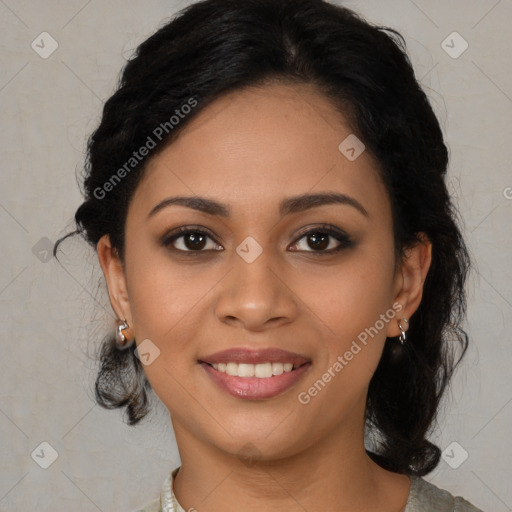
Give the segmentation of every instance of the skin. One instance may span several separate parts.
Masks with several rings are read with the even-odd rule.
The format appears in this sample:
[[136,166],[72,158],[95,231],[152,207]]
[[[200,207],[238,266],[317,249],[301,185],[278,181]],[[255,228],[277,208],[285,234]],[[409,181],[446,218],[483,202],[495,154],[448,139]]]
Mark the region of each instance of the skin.
[[[151,385],[170,412],[182,462],[173,490],[185,511],[192,507],[200,511],[306,511],[401,511],[406,505],[411,479],[382,469],[364,453],[364,418],[367,389],[386,342],[400,334],[396,318],[411,318],[421,301],[423,285],[431,260],[431,243],[426,239],[407,249],[404,263],[396,266],[390,200],[377,171],[378,165],[367,150],[350,162],[337,147],[352,131],[345,118],[335,111],[331,103],[310,86],[275,84],[233,92],[213,102],[186,126],[178,138],[150,161],[145,175],[134,195],[127,214],[125,259],[122,263],[106,235],[97,244],[98,257],[108,284],[111,305],[120,319],[126,318],[137,343],[148,338],[160,349],[160,356],[144,368]],[[276,347],[306,355],[313,364],[296,386],[269,400],[255,401],[234,397],[217,388],[197,361],[202,356],[233,347],[258,348]],[[298,393],[307,390],[349,347],[358,334],[374,324],[396,302],[402,309],[306,406],[297,400]],[[349,204],[325,204],[285,216],[279,215],[279,201],[292,196],[323,192],[343,193],[357,200],[368,213],[368,217]],[[225,218],[178,205],[167,206],[148,219],[150,210],[165,198],[178,195],[201,196],[216,200],[231,208],[231,215]],[[320,251],[303,232],[328,224],[346,232],[354,244],[336,253],[317,254],[340,245],[334,237]],[[177,227],[190,226],[206,228],[212,235],[198,254],[181,252],[192,246],[183,237],[165,247],[160,240]],[[250,235],[264,250],[250,265],[236,253],[237,246]],[[238,455],[243,446],[255,459],[249,464]]]

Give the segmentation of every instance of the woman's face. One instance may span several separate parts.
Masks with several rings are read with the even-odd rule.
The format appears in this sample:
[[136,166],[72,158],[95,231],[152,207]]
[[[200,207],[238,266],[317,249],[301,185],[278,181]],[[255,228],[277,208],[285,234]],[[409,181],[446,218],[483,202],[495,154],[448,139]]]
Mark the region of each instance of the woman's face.
[[[373,159],[350,139],[339,149],[340,144],[353,132],[329,101],[307,86],[274,85],[234,92],[207,107],[186,127],[179,137],[152,160],[131,202],[126,221],[125,272],[126,297],[115,303],[131,326],[146,363],[144,369],[153,388],[170,412],[176,434],[235,455],[251,444],[260,457],[272,459],[297,453],[318,440],[352,431],[362,432],[367,387],[381,355],[386,337],[398,335],[397,318],[411,316],[402,297],[403,275],[395,267],[390,201]],[[178,196],[190,199],[190,204],[168,201]],[[176,232],[185,226],[189,234]]]

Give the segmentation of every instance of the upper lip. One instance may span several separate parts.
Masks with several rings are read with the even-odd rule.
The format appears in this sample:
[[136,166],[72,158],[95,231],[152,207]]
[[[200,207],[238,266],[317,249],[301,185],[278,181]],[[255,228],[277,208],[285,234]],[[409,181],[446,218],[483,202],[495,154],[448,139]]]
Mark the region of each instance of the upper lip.
[[199,361],[211,364],[234,362],[249,364],[256,364],[269,362],[292,363],[295,367],[300,366],[311,361],[306,357],[299,354],[276,348],[259,349],[257,350],[238,347],[217,352],[200,358]]

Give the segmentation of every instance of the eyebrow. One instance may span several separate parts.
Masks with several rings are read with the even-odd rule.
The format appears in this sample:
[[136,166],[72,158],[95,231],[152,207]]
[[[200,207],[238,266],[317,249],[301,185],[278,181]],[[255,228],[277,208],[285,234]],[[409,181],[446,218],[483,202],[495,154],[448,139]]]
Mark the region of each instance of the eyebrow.
[[[325,193],[305,194],[284,199],[279,206],[279,212],[282,217],[307,210],[314,207],[332,204],[341,204],[351,206],[357,210],[366,217],[369,218],[369,214],[362,204],[354,198],[345,194],[337,193]],[[174,205],[179,205],[200,211],[207,214],[229,218],[232,212],[229,206],[208,198],[195,196],[176,196],[164,199],[151,209],[148,215],[148,219],[153,216],[164,208]]]

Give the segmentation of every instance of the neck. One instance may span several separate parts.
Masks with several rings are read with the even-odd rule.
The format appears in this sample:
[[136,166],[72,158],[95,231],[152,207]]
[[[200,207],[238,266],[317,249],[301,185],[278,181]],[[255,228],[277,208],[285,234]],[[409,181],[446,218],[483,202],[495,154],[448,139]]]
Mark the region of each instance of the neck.
[[249,444],[243,457],[229,454],[194,438],[189,432],[174,422],[174,426],[182,463],[174,484],[174,491],[178,501],[185,510],[232,512],[242,510],[249,512],[265,510],[282,511],[326,510],[339,512],[362,511],[398,512],[404,508],[409,492],[410,482],[408,477],[386,471],[372,461],[366,453],[364,445],[364,429],[360,424],[350,428],[342,428],[313,442],[310,446],[278,459],[263,457],[257,452],[251,453]]

